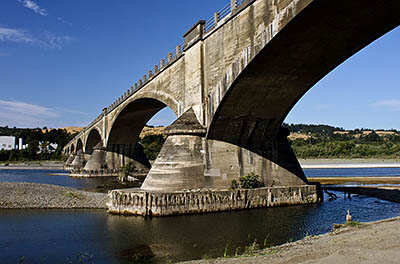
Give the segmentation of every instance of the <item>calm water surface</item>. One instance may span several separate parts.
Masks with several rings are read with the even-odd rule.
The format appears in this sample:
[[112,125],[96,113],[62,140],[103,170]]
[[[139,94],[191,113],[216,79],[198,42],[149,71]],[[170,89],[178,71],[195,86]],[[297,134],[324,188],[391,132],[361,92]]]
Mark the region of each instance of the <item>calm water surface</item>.
[[[354,196],[350,199],[345,199],[343,194],[337,193],[339,199],[332,201],[325,200],[322,204],[312,205],[261,209],[200,215],[180,216],[147,219],[140,217],[113,216],[101,210],[0,210],[0,249],[1,263],[17,263],[20,256],[24,256],[26,263],[66,263],[70,260],[74,263],[79,263],[80,252],[91,254],[93,263],[134,263],[134,254],[153,255],[152,261],[161,262],[194,259],[210,256],[222,256],[226,247],[229,254],[234,254],[236,248],[240,251],[256,239],[260,244],[275,245],[302,238],[306,235],[319,234],[329,232],[333,223],[343,223],[348,208],[356,221],[373,221],[400,215],[400,204],[385,201],[365,196]],[[25,171],[26,177],[39,178],[41,183],[50,183],[81,188],[88,184],[76,182],[77,179],[71,179],[53,175],[51,181],[60,177],[60,182],[45,182],[49,175],[41,175],[36,171]],[[0,171],[0,181],[7,177],[13,177],[13,171],[6,172]],[[320,174],[330,176],[337,173],[336,170],[325,169]],[[353,169],[340,169],[340,173],[350,177]],[[380,174],[378,169],[369,169],[368,174],[375,173],[381,176],[388,176]],[[316,173],[315,169],[305,171],[308,177],[310,172]],[[24,177],[19,170],[15,175],[22,178]],[[396,172],[389,170],[394,176]]]
[[69,177],[67,172],[62,170],[50,170],[46,169],[42,170],[38,169],[31,170],[25,169],[19,169],[15,170],[9,169],[0,169],[0,182],[26,182],[33,183],[50,184],[81,189],[92,189],[99,185],[105,183],[108,179],[100,178],[73,178]]

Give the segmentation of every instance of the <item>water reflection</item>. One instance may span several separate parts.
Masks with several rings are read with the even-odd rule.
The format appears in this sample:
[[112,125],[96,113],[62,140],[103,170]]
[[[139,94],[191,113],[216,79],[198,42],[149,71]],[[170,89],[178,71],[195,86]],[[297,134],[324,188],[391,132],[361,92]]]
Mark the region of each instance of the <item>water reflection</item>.
[[68,172],[61,170],[41,170],[37,169],[33,170],[25,169],[0,169],[0,182],[26,182],[31,183],[50,184],[87,190],[95,190],[100,186],[112,183],[115,179],[114,177],[96,178],[70,178]]
[[128,263],[140,254],[154,255],[152,262],[163,262],[169,259],[175,261],[201,258],[206,255],[211,256],[223,256],[226,247],[232,256],[237,249],[241,250],[256,240],[262,245],[266,242],[267,246],[279,244],[292,240],[296,240],[308,235],[320,234],[330,231],[333,223],[343,223],[348,208],[356,221],[371,221],[400,215],[400,205],[365,196],[354,196],[350,199],[345,199],[343,194],[337,193],[339,199],[325,202],[319,205],[312,205],[262,209],[194,215],[146,219],[141,217],[128,217],[111,215],[101,210],[0,210],[0,254],[4,263],[16,263],[20,255],[35,263],[46,257],[45,263],[57,263],[78,257],[79,252],[87,252],[93,256],[94,263]]
[[[249,210],[241,211],[145,219],[141,217],[129,217],[110,215],[102,210],[0,210],[0,254],[2,263],[17,263],[20,256],[25,256],[26,263],[66,263],[68,259],[78,264],[80,252],[86,252],[93,256],[93,263],[131,263],[142,256],[150,258],[152,262],[160,262],[195,259],[199,259],[206,255],[214,257],[223,255],[226,249],[229,255],[234,255],[236,250],[241,251],[256,240],[261,245],[275,245],[302,238],[306,235],[312,235],[330,232],[333,223],[343,223],[348,208],[355,221],[371,221],[398,216],[400,212],[400,204],[385,201],[370,197],[355,195],[350,200],[342,193],[335,192],[339,199],[331,201],[326,200],[323,204]],[[0,181],[12,178],[16,181],[47,182],[56,179],[56,184],[67,186],[84,186],[82,179],[72,179],[65,175],[46,175],[53,172],[27,171],[0,172]],[[334,176],[342,172],[324,170],[325,176]],[[309,171],[322,173],[315,169],[305,171],[309,177]],[[398,173],[391,170],[387,173]],[[92,179],[88,179],[89,185]]]

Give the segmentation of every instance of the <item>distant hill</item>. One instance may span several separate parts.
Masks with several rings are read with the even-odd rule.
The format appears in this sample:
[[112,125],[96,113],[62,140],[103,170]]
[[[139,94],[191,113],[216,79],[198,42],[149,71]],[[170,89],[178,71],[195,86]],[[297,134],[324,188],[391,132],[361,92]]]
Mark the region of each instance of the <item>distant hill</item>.
[[66,133],[72,134],[81,132],[83,129],[83,127],[64,127],[60,129],[64,129],[68,132]]

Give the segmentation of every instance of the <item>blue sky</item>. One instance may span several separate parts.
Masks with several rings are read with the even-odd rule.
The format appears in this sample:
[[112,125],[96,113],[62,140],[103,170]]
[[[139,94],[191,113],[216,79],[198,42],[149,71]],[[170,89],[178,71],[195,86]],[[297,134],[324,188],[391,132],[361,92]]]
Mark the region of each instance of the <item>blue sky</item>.
[[[214,12],[222,8],[229,0],[204,0],[200,1],[186,0],[121,1],[102,0],[98,1],[44,0],[1,0],[0,8],[0,126],[37,127],[86,126],[100,113],[102,108],[109,105],[150,69],[182,40],[182,36],[197,20],[210,18]],[[400,55],[398,51],[400,44],[400,29],[395,29],[354,56],[328,75],[309,91],[290,113],[286,121],[290,123],[325,123],[350,129],[358,127],[371,128],[400,129],[400,123],[397,117],[400,113]],[[169,124],[176,117],[168,109],[154,117],[150,124],[157,125]]]

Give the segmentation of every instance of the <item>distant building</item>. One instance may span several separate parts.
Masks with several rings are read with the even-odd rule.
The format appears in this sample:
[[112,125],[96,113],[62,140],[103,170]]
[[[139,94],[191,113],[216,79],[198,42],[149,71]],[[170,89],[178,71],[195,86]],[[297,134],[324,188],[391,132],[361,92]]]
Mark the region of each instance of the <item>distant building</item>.
[[18,150],[24,149],[28,146],[27,145],[23,145],[22,138],[17,139],[16,137],[12,136],[0,136],[0,150],[7,150],[20,149]]
[[38,153],[51,153],[55,152],[58,146],[58,144],[41,141],[39,143],[39,149]]
[[16,148],[15,140],[16,138],[12,136],[0,136],[0,150],[11,150]]

